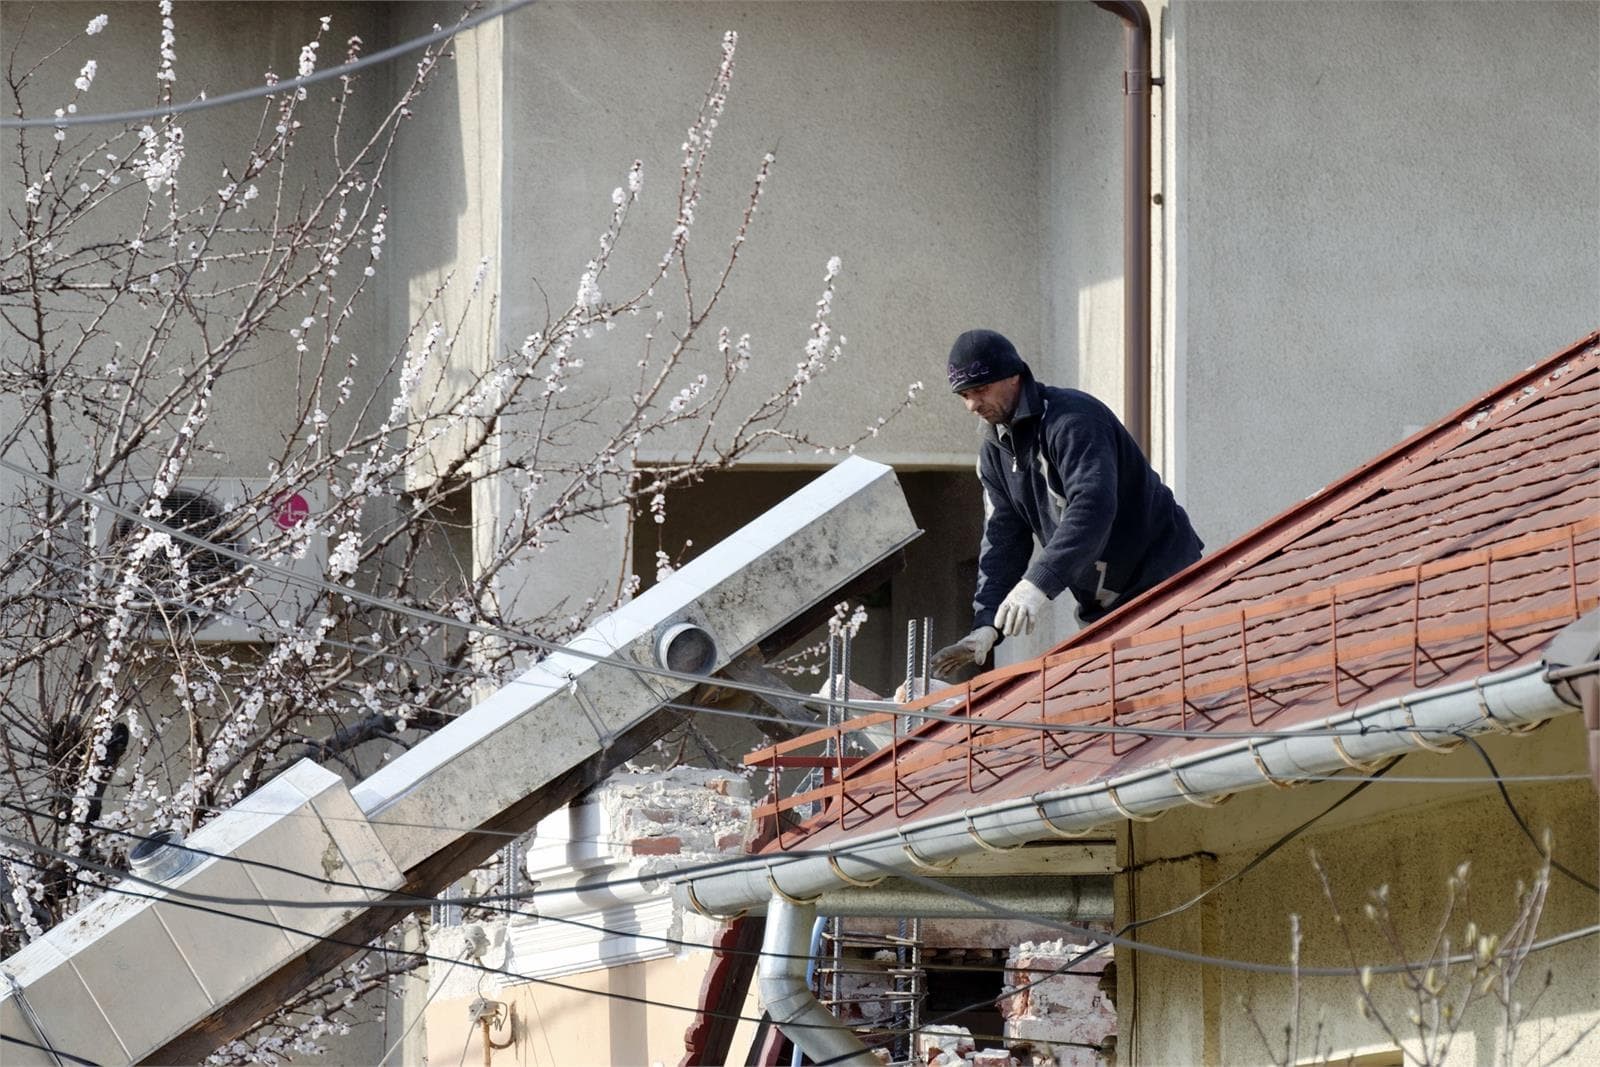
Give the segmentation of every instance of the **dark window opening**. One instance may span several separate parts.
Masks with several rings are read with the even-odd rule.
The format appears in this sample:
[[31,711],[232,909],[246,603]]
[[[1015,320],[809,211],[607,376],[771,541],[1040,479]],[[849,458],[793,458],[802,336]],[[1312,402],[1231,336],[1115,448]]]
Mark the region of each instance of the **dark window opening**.
[[[906,566],[884,587],[856,600],[869,614],[851,646],[853,680],[886,697],[904,680],[907,620],[932,618],[935,648],[963,637],[971,625],[971,606],[983,512],[981,491],[972,470],[896,471],[913,516],[924,533],[906,549]],[[714,472],[698,484],[675,489],[667,494],[664,523],[656,523],[646,507],[635,516],[632,564],[644,590],[655,584],[657,553],[662,552],[674,567],[683,565],[817,477],[821,470],[784,468]],[[813,690],[825,683],[823,672],[796,677],[795,688]],[[826,639],[823,629],[800,641],[800,648]]]

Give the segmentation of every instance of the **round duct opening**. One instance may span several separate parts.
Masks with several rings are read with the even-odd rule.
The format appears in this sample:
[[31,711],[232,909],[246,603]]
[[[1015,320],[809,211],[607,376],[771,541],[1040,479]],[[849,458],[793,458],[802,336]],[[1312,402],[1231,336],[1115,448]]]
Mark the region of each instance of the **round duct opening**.
[[165,830],[153,834],[138,843],[129,853],[129,862],[133,873],[144,879],[158,882],[168,880],[189,869],[198,858],[196,853],[182,847],[182,836],[173,831]]
[[656,655],[659,664],[669,670],[681,673],[701,675],[710,673],[716,664],[717,650],[715,639],[706,629],[692,623],[682,622],[670,625],[657,640]]

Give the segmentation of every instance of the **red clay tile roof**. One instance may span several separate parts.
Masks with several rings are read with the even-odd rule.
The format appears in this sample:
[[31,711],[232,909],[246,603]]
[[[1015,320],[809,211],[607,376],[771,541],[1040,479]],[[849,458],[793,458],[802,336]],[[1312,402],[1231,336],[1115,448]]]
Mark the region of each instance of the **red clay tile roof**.
[[[1336,712],[1533,661],[1554,633],[1600,600],[1600,332],[1527,371],[1086,629],[1038,660],[988,673],[964,687],[962,723],[928,722],[892,747],[846,768],[841,783],[766,806],[765,815],[814,799],[825,809],[781,845],[814,847],[983,804],[1108,779],[1226,742],[1205,732],[1274,731]],[[1180,729],[1199,737],[1038,730],[1042,692],[1045,723]],[[753,754],[747,762],[766,765],[836,734],[825,729]],[[884,721],[888,716],[867,716],[846,729]]]

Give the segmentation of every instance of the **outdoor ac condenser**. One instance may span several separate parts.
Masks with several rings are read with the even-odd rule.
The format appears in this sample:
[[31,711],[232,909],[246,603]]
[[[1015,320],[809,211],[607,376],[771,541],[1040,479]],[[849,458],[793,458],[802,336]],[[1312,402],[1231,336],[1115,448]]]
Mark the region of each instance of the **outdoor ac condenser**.
[[[315,520],[323,512],[323,495],[317,487],[284,488],[266,479],[221,477],[180,481],[167,493],[154,519],[227,549],[272,563],[274,571],[254,571],[230,555],[180,541],[141,555],[138,550],[141,522],[103,508],[95,515],[91,573],[98,596],[112,598],[126,592],[142,637],[164,637],[177,628],[204,642],[273,642],[301,620],[320,593],[316,583],[326,577],[327,543]],[[120,503],[125,509],[142,513],[150,497],[128,492]],[[187,583],[180,577],[179,568],[187,570]]]

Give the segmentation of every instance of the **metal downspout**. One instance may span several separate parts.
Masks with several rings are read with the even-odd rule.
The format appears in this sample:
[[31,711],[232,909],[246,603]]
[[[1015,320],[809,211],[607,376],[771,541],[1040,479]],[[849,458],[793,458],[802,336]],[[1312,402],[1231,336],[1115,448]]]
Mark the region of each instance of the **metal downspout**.
[[[827,919],[819,916],[813,923],[809,949],[809,957],[806,961],[805,976],[807,988],[811,987],[815,980],[816,966]],[[803,1067],[804,1051],[797,1043],[792,1050],[791,1067]]]
[[805,979],[816,912],[814,903],[801,904],[776,894],[767,906],[767,919],[758,976],[758,990],[764,1010],[796,1047],[814,1062],[840,1063],[852,1067],[878,1067],[878,1062],[862,1041],[816,1000]]
[[1123,76],[1124,118],[1124,423],[1148,458],[1151,451],[1151,193],[1150,160],[1151,24],[1145,5],[1137,0],[1094,0],[1097,6],[1119,17],[1124,23],[1125,70]]

